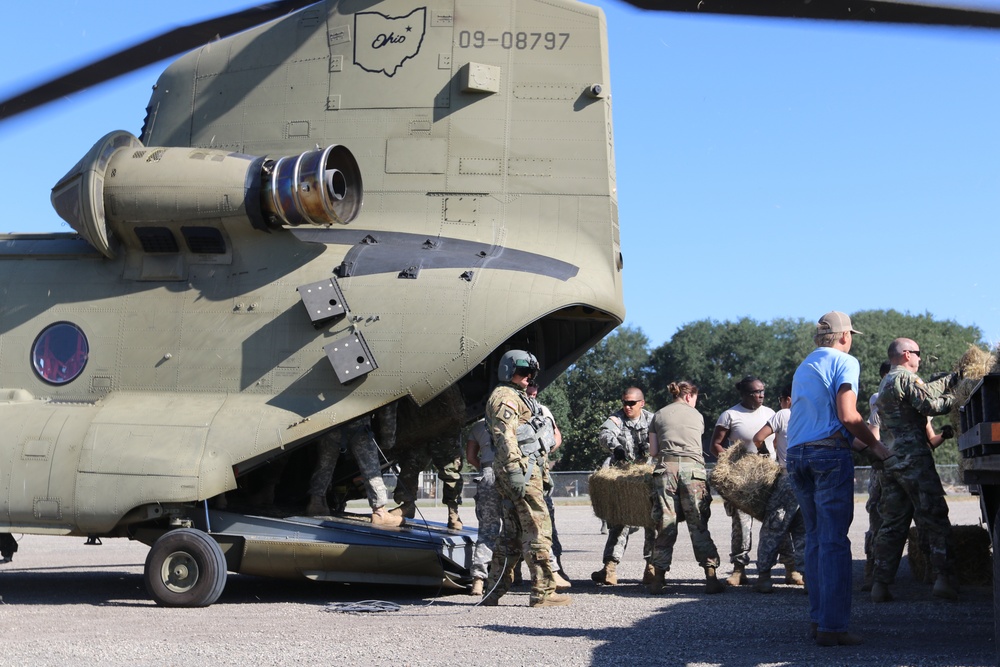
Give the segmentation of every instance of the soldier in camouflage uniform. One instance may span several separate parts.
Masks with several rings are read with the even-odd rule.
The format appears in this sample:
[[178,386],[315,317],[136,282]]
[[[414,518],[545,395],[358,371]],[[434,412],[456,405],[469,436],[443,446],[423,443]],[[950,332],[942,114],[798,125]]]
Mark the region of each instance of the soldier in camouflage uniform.
[[495,475],[493,469],[494,453],[485,418],[477,421],[471,429],[466,446],[466,457],[470,465],[476,468],[481,474],[477,479],[477,488],[475,496],[475,510],[478,522],[478,532],[471,570],[473,584],[469,594],[482,596],[484,583],[488,575],[488,567],[491,562],[497,538],[501,528],[501,499],[495,485]]
[[325,498],[340,454],[350,448],[363,478],[372,512],[372,524],[398,527],[402,522],[402,518],[390,515],[385,509],[387,498],[386,488],[382,478],[378,450],[372,434],[370,415],[365,415],[325,433],[317,443],[318,461],[309,483],[309,501],[306,514],[325,516],[331,514]]
[[879,507],[882,523],[875,539],[875,568],[871,597],[874,602],[885,602],[892,599],[889,589],[897,571],[911,520],[915,520],[919,531],[929,542],[931,565],[937,577],[932,594],[948,599],[957,599],[957,593],[950,582],[951,568],[949,549],[951,529],[943,488],[936,471],[927,429],[928,416],[948,413],[956,400],[949,391],[959,379],[956,373],[927,384],[916,375],[920,362],[919,346],[911,339],[899,338],[890,343],[888,352],[892,368],[880,384],[877,402],[881,439],[897,458],[885,466]]
[[564,606],[570,603],[570,596],[557,593],[550,564],[551,550],[551,521],[545,504],[539,455],[540,448],[532,422],[534,413],[523,390],[538,371],[538,365],[533,355],[520,350],[513,350],[504,354],[499,364],[498,375],[500,382],[488,398],[485,412],[487,425],[495,451],[493,470],[502,501],[502,531],[496,545],[482,605],[495,606],[512,585],[514,569],[521,555],[527,563],[533,576],[529,606]]
[[[793,555],[792,571],[802,573],[805,569],[805,522],[786,471],[782,469],[774,484],[765,509],[765,517],[761,524],[757,556],[758,580],[755,584],[755,590],[762,593],[770,593],[773,589],[771,571],[781,553],[788,550],[788,544],[790,539]],[[790,566],[785,562],[787,572]]]
[[667,390],[678,399],[654,414],[649,431],[650,455],[658,460],[653,479],[654,491],[651,496],[652,506],[652,518],[657,527],[651,560],[654,570],[653,580],[650,584],[650,593],[657,594],[664,592],[665,574],[670,568],[673,550],[678,534],[678,514],[682,514],[688,526],[696,559],[706,572],[706,594],[722,593],[723,587],[716,574],[720,561],[719,555],[708,529],[712,496],[705,467],[701,440],[704,429],[704,418],[695,407],[698,395],[698,387],[688,382],[670,383]]
[[[643,392],[638,387],[630,387],[624,392],[622,400],[623,407],[614,413],[601,425],[598,437],[600,443],[610,451],[613,465],[628,466],[634,463],[645,463],[648,455],[648,432],[654,414],[644,408],[645,404]],[[630,535],[639,529],[633,526],[609,526],[607,540],[603,555],[604,568],[592,573],[592,580],[598,584],[617,585],[617,566],[623,555]],[[654,567],[650,562],[655,532],[651,529],[644,529],[643,555],[646,565],[643,577],[643,584],[651,584],[654,577]]]

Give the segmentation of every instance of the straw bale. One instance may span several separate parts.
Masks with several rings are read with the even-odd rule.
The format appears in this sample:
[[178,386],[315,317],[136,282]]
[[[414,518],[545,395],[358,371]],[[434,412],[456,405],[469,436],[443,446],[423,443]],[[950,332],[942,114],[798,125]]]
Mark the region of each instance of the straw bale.
[[961,432],[961,427],[959,407],[965,403],[981,378],[987,374],[1000,370],[996,353],[987,352],[976,346],[970,344],[967,350],[960,359],[954,370],[958,371],[963,378],[952,390],[956,400],[949,416],[950,421],[957,432]]
[[[980,525],[954,525],[951,534],[951,548],[954,561],[953,583],[968,585],[984,586],[992,583],[993,566],[990,552],[991,540],[988,531]],[[913,577],[919,581],[923,580],[930,565],[928,554],[920,549],[917,528],[911,526],[908,539],[907,557]]]
[[646,464],[635,464],[624,467],[612,466],[601,469],[591,475],[589,481],[589,491],[591,502],[595,515],[613,526],[623,525],[653,528],[651,496],[653,492],[652,476],[653,466]]
[[766,513],[766,507],[775,483],[781,471],[780,465],[770,458],[748,452],[741,446],[732,446],[721,454],[710,476],[711,487],[734,506],[761,521]]

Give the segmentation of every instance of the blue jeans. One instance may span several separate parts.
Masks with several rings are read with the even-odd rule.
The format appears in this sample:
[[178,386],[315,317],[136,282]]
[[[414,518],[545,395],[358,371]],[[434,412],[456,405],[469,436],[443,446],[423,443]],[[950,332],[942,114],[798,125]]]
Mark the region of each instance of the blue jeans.
[[854,467],[850,449],[812,446],[806,444],[788,448],[787,467],[790,479],[801,508],[806,527],[805,571],[809,597],[810,619],[821,632],[847,632],[849,624],[852,588],[852,556],[848,531],[853,519],[854,508],[853,487]]

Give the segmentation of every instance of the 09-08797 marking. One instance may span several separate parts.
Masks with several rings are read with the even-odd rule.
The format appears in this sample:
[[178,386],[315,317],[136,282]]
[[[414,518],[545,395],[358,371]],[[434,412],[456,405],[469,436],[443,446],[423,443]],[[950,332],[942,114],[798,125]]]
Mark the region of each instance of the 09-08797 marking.
[[538,49],[553,50],[562,50],[569,40],[571,33],[565,32],[516,32],[506,31],[495,37],[488,37],[485,31],[472,31],[464,30],[459,32],[458,48],[483,48],[489,45],[498,45],[505,49],[530,50]]

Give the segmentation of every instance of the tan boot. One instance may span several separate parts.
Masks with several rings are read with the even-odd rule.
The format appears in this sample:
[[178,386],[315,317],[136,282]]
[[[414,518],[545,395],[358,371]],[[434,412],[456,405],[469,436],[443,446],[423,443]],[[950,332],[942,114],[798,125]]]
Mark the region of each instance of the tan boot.
[[791,585],[800,586],[804,586],[805,582],[803,577],[801,573],[795,570],[786,571],[785,579],[785,583]]
[[484,585],[484,579],[477,578],[473,580],[472,588],[468,591],[470,596],[477,596],[481,597],[483,595]]
[[616,563],[610,560],[605,563],[603,569],[593,572],[591,576],[593,581],[600,585],[617,585]]
[[649,584],[649,592],[654,595],[659,595],[664,592],[665,584],[665,576],[666,570],[655,566],[652,578]]
[[552,593],[540,599],[532,599],[528,602],[530,607],[553,607],[568,606],[571,602],[571,598],[569,595],[557,593]]
[[716,569],[717,568],[709,566],[705,568],[706,578],[706,594],[716,594],[721,593],[725,590],[722,582],[718,580]]
[[552,570],[552,578],[555,584],[557,591],[567,589],[572,587],[572,583],[568,580],[561,576],[558,570]]
[[376,525],[382,527],[396,527],[400,526],[404,523],[404,519],[400,516],[390,514],[384,507],[380,507],[373,510],[371,517],[371,521],[372,525]]
[[773,583],[770,570],[759,572],[757,581],[754,585],[754,590],[760,593],[769,594],[773,592]]
[[416,511],[415,503],[411,501],[405,501],[395,508],[389,511],[389,514],[405,518],[414,519]]
[[463,529],[463,524],[459,516],[458,510],[457,506],[448,506],[448,520],[447,525],[448,529],[458,531]]
[[310,495],[306,510],[306,515],[311,516],[330,516],[330,511],[326,501],[325,495]]
[[655,578],[655,567],[651,563],[647,562],[645,568],[642,580],[642,585],[648,585],[652,584]]
[[959,600],[958,592],[952,584],[948,575],[942,574],[938,574],[931,594],[935,597],[950,600]]
[[749,583],[748,577],[745,573],[745,565],[735,562],[733,572],[730,576],[727,581],[732,586],[738,586],[745,585]]

